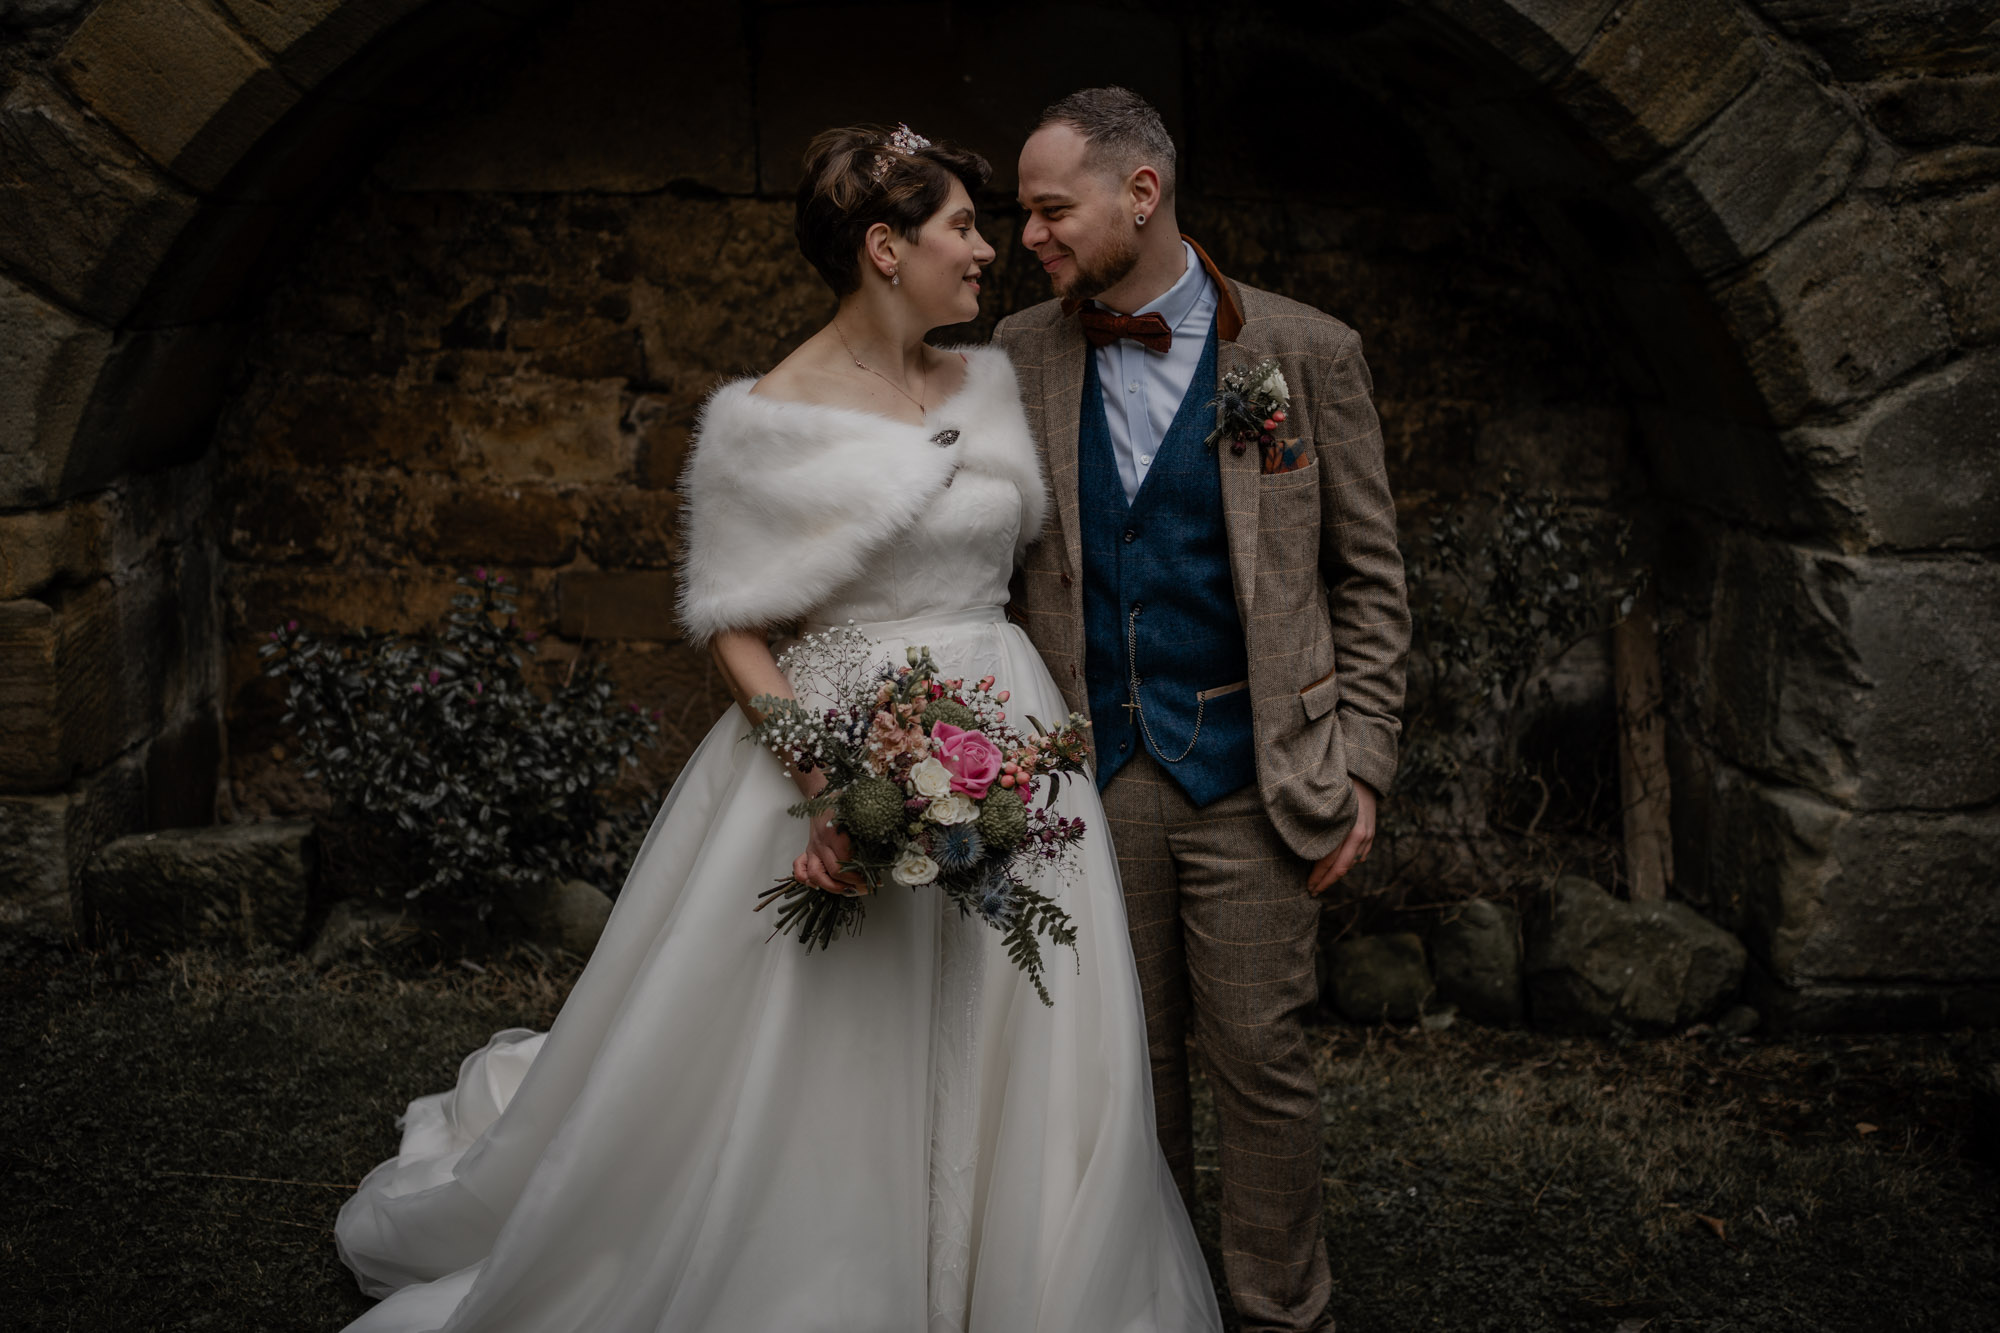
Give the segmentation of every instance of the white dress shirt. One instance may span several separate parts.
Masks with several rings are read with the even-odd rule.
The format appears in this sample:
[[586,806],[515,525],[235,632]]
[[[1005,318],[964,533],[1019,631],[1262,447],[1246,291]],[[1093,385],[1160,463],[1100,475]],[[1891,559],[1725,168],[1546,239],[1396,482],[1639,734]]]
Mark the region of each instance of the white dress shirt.
[[1132,339],[1119,338],[1095,350],[1106,419],[1120,478],[1128,503],[1134,499],[1186,395],[1219,306],[1215,286],[1191,246],[1183,241],[1186,271],[1165,294],[1131,314],[1159,313],[1173,334],[1169,351],[1156,354]]

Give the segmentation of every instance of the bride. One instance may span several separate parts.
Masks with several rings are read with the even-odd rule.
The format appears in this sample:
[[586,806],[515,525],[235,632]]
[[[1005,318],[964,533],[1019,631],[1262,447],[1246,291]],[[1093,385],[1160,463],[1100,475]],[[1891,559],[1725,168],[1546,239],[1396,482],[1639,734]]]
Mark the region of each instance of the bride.
[[369,1172],[335,1224],[339,1254],[378,1303],[349,1332],[519,1330],[547,1333],[1214,1333],[1221,1321],[1197,1241],[1155,1139],[1143,1016],[1115,861],[1092,784],[1064,784],[1057,808],[1090,824],[1075,872],[1046,882],[1076,926],[1076,950],[1047,950],[1047,1007],[1005,955],[999,934],[928,889],[872,896],[861,933],[811,953],[751,911],[757,891],[789,873],[827,892],[856,893],[843,834],[786,813],[824,779],[792,773],[748,738],[752,697],[792,694],[767,642],[771,629],[856,623],[890,662],[928,645],[943,675],[999,678],[1019,713],[1058,721],[1067,709],[1025,634],[1001,613],[1014,560],[1039,532],[1047,498],[1010,363],[1000,349],[928,347],[926,331],[973,318],[990,247],[978,233],[971,196],[990,173],[980,157],[909,134],[850,127],[820,134],[809,149],[796,212],[799,245],[840,297],[836,317],[767,375],[723,385],[707,402],[689,464],[681,616],[694,639],[707,641],[738,703],[709,732],[671,789],[629,874],[600,943],[549,1033],[505,1030],[463,1062],[455,1089],[410,1103],[399,1155]]

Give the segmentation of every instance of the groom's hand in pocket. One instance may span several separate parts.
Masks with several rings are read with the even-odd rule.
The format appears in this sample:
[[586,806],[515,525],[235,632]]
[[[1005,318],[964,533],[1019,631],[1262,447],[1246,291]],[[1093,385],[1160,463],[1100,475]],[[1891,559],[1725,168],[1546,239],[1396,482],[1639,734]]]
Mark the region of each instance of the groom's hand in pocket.
[[1313,896],[1318,896],[1346,875],[1353,866],[1367,859],[1375,835],[1378,795],[1365,781],[1355,778],[1353,784],[1357,805],[1356,818],[1348,834],[1334,850],[1315,864],[1308,880],[1308,892]]

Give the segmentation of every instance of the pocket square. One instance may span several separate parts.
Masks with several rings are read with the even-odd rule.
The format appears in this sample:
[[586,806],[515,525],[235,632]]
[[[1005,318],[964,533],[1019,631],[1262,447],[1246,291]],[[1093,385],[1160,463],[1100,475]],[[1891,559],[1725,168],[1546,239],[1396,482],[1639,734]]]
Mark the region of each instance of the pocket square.
[[1290,439],[1275,440],[1269,445],[1263,446],[1260,471],[1265,475],[1276,475],[1300,470],[1312,461],[1312,453],[1301,438],[1295,437]]

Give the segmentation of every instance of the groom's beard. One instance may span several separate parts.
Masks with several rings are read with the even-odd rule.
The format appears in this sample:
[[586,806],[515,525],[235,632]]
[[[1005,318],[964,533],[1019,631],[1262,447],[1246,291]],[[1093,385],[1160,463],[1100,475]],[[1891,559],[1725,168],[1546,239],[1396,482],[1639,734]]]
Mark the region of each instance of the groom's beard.
[[1139,251],[1135,239],[1120,237],[1088,267],[1072,252],[1076,265],[1075,275],[1065,288],[1058,288],[1057,295],[1065,300],[1083,300],[1095,298],[1120,282],[1133,271],[1139,260]]

